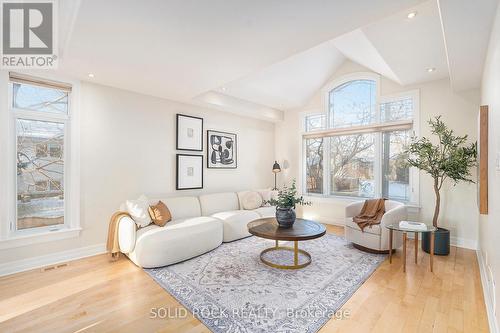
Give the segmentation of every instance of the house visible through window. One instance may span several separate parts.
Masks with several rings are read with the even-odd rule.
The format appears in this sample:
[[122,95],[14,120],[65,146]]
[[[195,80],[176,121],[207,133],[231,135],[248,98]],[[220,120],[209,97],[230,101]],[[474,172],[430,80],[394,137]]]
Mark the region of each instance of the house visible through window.
[[32,230],[39,228],[54,228],[60,226],[64,226],[66,214],[65,195],[66,162],[65,155],[67,129],[69,121],[69,90],[14,81],[10,86],[12,90],[11,114],[15,125],[15,167],[17,178],[15,186],[15,223],[12,231]]
[[382,197],[408,202],[418,200],[412,197],[412,180],[412,176],[404,158],[404,149],[414,132],[413,120],[418,112],[418,92],[410,92],[393,96],[377,96],[378,81],[364,78],[342,82],[327,91],[327,113],[306,115],[304,126],[304,192],[315,195],[371,198]]

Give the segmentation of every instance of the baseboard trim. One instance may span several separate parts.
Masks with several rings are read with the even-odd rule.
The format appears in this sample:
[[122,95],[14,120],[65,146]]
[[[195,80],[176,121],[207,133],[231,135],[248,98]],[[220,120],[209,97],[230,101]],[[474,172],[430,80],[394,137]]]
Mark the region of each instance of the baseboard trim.
[[106,252],[106,248],[105,244],[98,244],[65,251],[58,252],[51,254],[29,258],[0,264],[0,276],[4,276],[29,270],[40,268],[46,266],[57,264],[74,260],[92,256],[105,253]]
[[457,247],[475,250],[477,250],[478,246],[477,245],[477,241],[473,240],[467,239],[451,236],[450,239],[450,244]]
[[[469,249],[473,250],[477,250],[477,242],[473,240],[461,238],[453,236],[451,236],[450,239],[450,245],[452,246]],[[408,238],[412,239],[414,238],[414,234],[412,233],[408,233]]]
[[499,333],[498,324],[496,319],[493,301],[488,291],[492,289],[488,278],[485,261],[480,250],[476,250],[476,253],[479,266],[480,272],[481,281],[486,308],[490,332],[493,333]]

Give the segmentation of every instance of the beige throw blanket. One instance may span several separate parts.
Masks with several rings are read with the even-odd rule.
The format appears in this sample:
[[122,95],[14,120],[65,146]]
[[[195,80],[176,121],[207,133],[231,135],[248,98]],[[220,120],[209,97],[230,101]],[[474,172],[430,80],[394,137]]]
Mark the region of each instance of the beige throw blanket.
[[119,222],[122,217],[125,216],[131,217],[128,213],[124,212],[117,212],[112,215],[109,223],[107,243],[107,253],[111,254],[112,258],[116,259],[119,257],[120,251],[118,240],[118,232]]
[[360,213],[357,216],[353,217],[353,222],[357,223],[360,229],[363,231],[365,227],[370,226],[377,224],[380,224],[381,219],[385,212],[385,199],[372,199],[365,201]]

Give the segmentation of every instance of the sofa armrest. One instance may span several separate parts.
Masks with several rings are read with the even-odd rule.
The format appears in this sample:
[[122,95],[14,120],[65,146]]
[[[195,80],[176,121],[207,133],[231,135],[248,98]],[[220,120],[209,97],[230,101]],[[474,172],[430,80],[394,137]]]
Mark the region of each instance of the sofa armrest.
[[131,218],[127,216],[120,217],[118,228],[118,241],[121,253],[129,253],[133,251],[135,247],[136,239],[136,224]]
[[[386,226],[392,224],[399,224],[399,222],[407,219],[407,211],[406,206],[402,205],[402,206],[392,209],[388,211],[383,215],[380,226],[381,230],[381,234],[380,245],[383,250],[389,249],[389,239],[390,233]],[[399,236],[393,236],[393,248],[395,249],[399,248],[402,244],[402,238]]]
[[394,224],[398,224],[399,222],[407,219],[407,210],[405,205],[389,210],[383,216],[381,220],[381,225],[385,226],[387,225]]
[[352,203],[345,207],[345,218],[351,218],[359,214],[364,204],[364,201],[359,201]]

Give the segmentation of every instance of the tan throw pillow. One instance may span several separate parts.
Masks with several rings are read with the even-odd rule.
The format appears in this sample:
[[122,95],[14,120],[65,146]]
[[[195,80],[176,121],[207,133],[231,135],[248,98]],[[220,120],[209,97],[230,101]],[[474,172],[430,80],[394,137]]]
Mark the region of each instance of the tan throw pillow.
[[263,201],[261,195],[257,192],[252,191],[245,194],[243,197],[242,204],[243,202],[243,208],[246,210],[253,210],[258,208],[261,207]]
[[165,226],[167,222],[171,221],[172,217],[170,212],[167,206],[161,201],[159,201],[156,205],[152,206],[149,207],[149,213],[153,221],[153,223],[161,227]]

